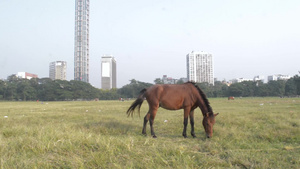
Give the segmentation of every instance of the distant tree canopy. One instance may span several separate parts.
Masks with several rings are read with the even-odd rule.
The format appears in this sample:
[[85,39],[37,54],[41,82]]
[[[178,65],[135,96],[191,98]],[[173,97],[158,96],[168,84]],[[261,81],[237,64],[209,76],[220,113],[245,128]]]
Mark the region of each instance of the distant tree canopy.
[[[91,100],[95,99],[106,100],[115,100],[121,98],[135,98],[143,88],[147,88],[154,84],[138,81],[134,79],[130,80],[130,83],[118,89],[104,90],[96,88],[89,84],[84,82],[71,80],[72,81],[56,80],[52,80],[48,78],[44,78],[40,79],[36,78],[29,79],[21,79],[10,75],[6,81],[0,80],[0,100],[28,101],[32,100],[51,101],[80,100]],[[240,97],[255,97],[278,96],[293,96],[300,95],[300,77],[297,75],[286,81],[271,81],[267,84],[260,82],[251,82],[249,81],[240,83],[236,83],[229,86],[218,81],[213,85],[206,83],[199,83],[198,86],[205,92],[208,97],[226,97],[231,96]],[[154,83],[161,84],[159,80],[155,79]]]
[[128,84],[119,89],[118,88],[118,92],[120,95],[121,96],[125,98],[134,98],[138,96],[140,91],[145,88],[147,88],[153,85],[154,84],[148,83],[137,81],[135,79],[131,79],[133,80],[130,80],[130,84]]

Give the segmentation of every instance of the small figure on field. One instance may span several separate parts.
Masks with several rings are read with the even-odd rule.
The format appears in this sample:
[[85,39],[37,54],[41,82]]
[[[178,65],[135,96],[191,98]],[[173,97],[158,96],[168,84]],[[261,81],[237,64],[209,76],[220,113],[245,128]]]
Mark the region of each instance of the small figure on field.
[[140,109],[145,97],[149,106],[149,110],[144,119],[142,134],[146,135],[146,125],[148,121],[150,122],[151,134],[155,139],[156,137],[153,127],[154,120],[159,106],[168,110],[173,110],[184,109],[184,127],[182,135],[186,138],[186,130],[188,122],[188,118],[190,118],[191,130],[191,136],[196,137],[194,130],[194,111],[198,106],[201,110],[203,115],[203,119],[202,123],[204,127],[207,138],[212,137],[213,133],[213,126],[215,122],[215,118],[218,114],[214,114],[209,102],[205,94],[195,83],[191,82],[186,82],[188,83],[171,85],[165,84],[160,84],[154,85],[146,89],[141,90],[140,94],[136,100],[132,104],[127,111],[128,116],[133,114],[136,107],[138,107],[138,111],[140,114]]
[[233,96],[229,96],[228,99],[229,100],[234,100],[234,97]]

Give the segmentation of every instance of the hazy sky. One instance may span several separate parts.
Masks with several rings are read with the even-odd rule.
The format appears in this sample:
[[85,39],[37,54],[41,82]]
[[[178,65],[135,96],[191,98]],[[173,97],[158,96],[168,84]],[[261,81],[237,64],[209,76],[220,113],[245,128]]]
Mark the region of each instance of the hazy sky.
[[[117,86],[121,87],[129,83],[130,79],[153,83],[155,78],[160,78],[164,75],[175,78],[186,77],[186,55],[192,51],[203,51],[211,53],[214,58],[214,76],[220,80],[228,80],[241,77],[252,78],[257,75],[265,75],[281,74],[296,75],[300,69],[300,0],[169,0],[90,0],[90,83],[96,87],[101,87],[101,55],[112,54],[117,61]],[[74,77],[73,71],[74,49],[75,0],[0,0],[0,78],[6,79],[9,75],[24,71],[36,74],[41,78],[49,76],[49,63],[58,60],[68,61],[67,79],[71,81]]]

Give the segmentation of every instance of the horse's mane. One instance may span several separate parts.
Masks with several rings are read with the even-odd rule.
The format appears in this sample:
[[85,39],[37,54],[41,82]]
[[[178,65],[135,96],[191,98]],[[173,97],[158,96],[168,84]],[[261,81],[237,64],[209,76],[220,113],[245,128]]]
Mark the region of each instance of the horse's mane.
[[213,113],[212,108],[213,107],[211,107],[206,95],[199,87],[195,82],[190,81],[186,83],[194,84],[192,85],[195,86],[197,89],[205,104],[207,108],[209,113]]

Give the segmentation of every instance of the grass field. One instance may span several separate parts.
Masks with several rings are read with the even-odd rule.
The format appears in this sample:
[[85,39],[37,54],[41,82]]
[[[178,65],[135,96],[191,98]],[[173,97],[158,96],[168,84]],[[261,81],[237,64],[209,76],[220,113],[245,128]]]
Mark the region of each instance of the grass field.
[[[7,168],[300,168],[300,98],[245,98],[228,101],[225,97],[215,99],[209,99],[215,113],[221,113],[216,118],[216,123],[214,127],[214,137],[206,140],[202,122],[202,114],[198,108],[195,113],[195,131],[198,138],[189,137],[185,139],[181,136],[183,128],[183,111],[168,111],[160,108],[153,125],[158,138],[154,139],[149,135],[150,131],[149,124],[147,128],[148,137],[141,135],[143,119],[148,107],[145,101],[142,107],[140,118],[137,112],[133,118],[127,117],[125,112],[133,101],[118,102],[120,101],[60,102],[0,102],[0,168]],[[190,124],[187,131],[190,133]]]

